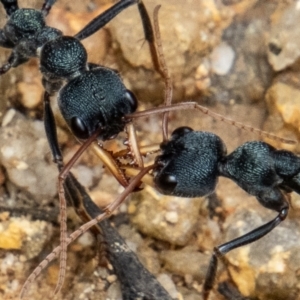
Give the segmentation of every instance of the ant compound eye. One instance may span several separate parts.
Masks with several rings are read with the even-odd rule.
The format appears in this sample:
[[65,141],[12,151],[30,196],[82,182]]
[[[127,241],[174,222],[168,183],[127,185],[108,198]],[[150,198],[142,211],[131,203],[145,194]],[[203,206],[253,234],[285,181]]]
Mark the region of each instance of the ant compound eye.
[[163,150],[168,146],[169,142],[170,141],[163,141],[162,143],[161,141],[160,148],[162,150]]
[[129,103],[132,109],[132,113],[133,112],[137,109],[138,105],[138,102],[135,96],[130,90],[126,90],[125,95],[126,99]]
[[171,136],[173,138],[171,139],[176,139],[183,136],[188,133],[192,131],[193,131],[193,129],[189,127],[183,126],[184,127],[180,127],[174,130]]
[[171,194],[174,190],[177,184],[177,181],[176,176],[169,174],[165,174],[161,176],[160,176],[158,180],[156,180],[156,184],[157,184],[159,189],[165,193],[167,194]]
[[72,132],[73,132],[75,136],[81,139],[85,139],[89,138],[89,133],[87,128],[81,119],[77,117],[73,117],[71,120],[71,124],[70,124]]

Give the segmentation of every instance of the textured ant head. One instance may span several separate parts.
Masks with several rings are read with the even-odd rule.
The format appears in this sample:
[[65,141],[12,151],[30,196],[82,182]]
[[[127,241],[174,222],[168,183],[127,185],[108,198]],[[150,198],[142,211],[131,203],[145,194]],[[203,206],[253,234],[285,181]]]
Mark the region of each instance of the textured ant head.
[[42,47],[40,55],[40,69],[46,79],[64,79],[69,80],[79,75],[87,69],[87,53],[80,41],[73,37],[66,36],[62,36],[48,42]]
[[62,114],[75,136],[81,139],[86,139],[101,128],[100,139],[105,140],[112,138],[119,133],[124,130],[125,122],[122,118],[126,115],[134,112],[137,107],[137,101],[133,93],[126,89],[119,76],[112,70],[101,66],[85,72],[72,80],[60,91],[58,103]]
[[157,188],[162,194],[186,197],[198,197],[207,195],[213,192],[217,183],[218,171],[218,164],[226,153],[225,146],[221,139],[217,136],[211,133],[198,131],[194,131],[188,127],[180,127],[173,132],[170,141],[162,143],[161,148],[162,154],[156,158],[156,167],[154,170],[154,181]]
[[7,23],[4,28],[5,37],[9,40],[15,45],[22,39],[27,39],[32,38],[40,31],[45,27],[45,22],[44,17],[41,11],[36,10],[32,9],[19,9],[12,13]]

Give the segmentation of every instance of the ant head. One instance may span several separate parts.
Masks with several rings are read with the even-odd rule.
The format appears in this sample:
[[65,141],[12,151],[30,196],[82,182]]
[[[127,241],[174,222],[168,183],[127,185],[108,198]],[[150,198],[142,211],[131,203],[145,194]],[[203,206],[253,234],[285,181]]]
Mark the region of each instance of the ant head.
[[111,138],[123,131],[126,123],[124,116],[134,112],[137,107],[137,101],[133,93],[125,88],[120,78],[115,72],[110,69],[102,67],[96,67],[91,70],[84,72],[67,83],[60,91],[59,96],[58,103],[62,114],[75,136],[80,139],[86,139],[93,135],[97,130],[102,129],[99,135],[99,139],[106,140]]
[[213,192],[217,183],[218,171],[218,164],[223,159],[225,146],[221,139],[215,135],[211,133],[199,131],[194,131],[188,127],[180,127],[173,132],[170,141],[166,142],[161,145],[162,154],[156,158],[154,172],[154,182],[158,190],[164,194],[185,197],[198,197],[207,195]]
[[66,36],[62,36],[48,42],[42,47],[40,55],[40,69],[43,74],[45,78],[57,78],[69,80],[79,75],[87,69],[87,53],[80,41],[75,38]]
[[7,23],[4,28],[4,33],[7,39],[16,45],[21,39],[34,37],[37,33],[45,27],[45,21],[42,12],[32,9],[18,9],[12,13]]

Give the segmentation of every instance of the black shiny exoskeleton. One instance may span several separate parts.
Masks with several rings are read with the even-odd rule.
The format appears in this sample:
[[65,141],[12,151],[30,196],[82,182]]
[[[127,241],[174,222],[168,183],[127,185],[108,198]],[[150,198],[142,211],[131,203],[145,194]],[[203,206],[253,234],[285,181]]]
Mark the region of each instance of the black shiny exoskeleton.
[[[124,115],[134,112],[137,107],[137,102],[135,97],[124,85],[119,75],[111,69],[96,65],[87,63],[87,56],[86,51],[82,45],[76,38],[64,36],[45,44],[42,49],[40,59],[40,66],[43,76],[44,86],[49,95],[58,90],[58,103],[62,114],[75,136],[80,139],[87,139],[98,130],[101,129],[98,137],[103,140],[110,139],[119,133],[124,130],[125,122],[123,119]],[[61,89],[62,79],[66,80],[67,84]]]
[[[137,101],[133,94],[126,89],[117,73],[108,68],[88,63],[86,50],[79,41],[88,37],[101,28],[123,10],[134,3],[138,3],[140,11],[144,9],[143,4],[135,0],[124,0],[119,2],[93,20],[74,37],[63,36],[60,30],[45,25],[45,17],[56,0],[47,0],[41,11],[27,8],[20,9],[16,0],[1,0],[9,18],[5,26],[0,32],[0,46],[13,49],[6,63],[0,69],[0,75],[5,73],[12,67],[16,67],[34,57],[40,57],[40,70],[43,76],[42,81],[46,91],[44,98],[45,102],[49,101],[49,97],[59,91],[59,106],[63,116],[76,137],[80,139],[87,139],[99,129],[99,138],[103,140],[112,138],[124,129],[125,123],[122,117],[135,111],[137,107]],[[46,131],[50,127],[46,124]],[[67,84],[61,89],[64,83]],[[45,120],[50,119],[45,116]]]
[[225,145],[220,138],[213,134],[208,132],[201,132],[193,131],[187,127],[181,127],[174,131],[169,141],[161,145],[162,154],[156,158],[156,163],[157,167],[154,170],[154,181],[157,188],[163,194],[186,197],[198,197],[210,194],[214,191],[217,183],[218,171],[218,164],[225,155],[226,151]]
[[278,216],[266,224],[244,235],[215,248],[209,267],[203,289],[204,299],[208,299],[208,295],[212,287],[216,273],[218,257],[236,248],[250,243],[261,238],[268,233],[284,220],[288,213],[289,205],[285,194],[294,191],[300,195],[300,158],[290,151],[278,150],[263,141],[253,141],[243,144],[230,154],[226,156],[226,147],[220,138],[214,134],[206,132],[194,131],[188,127],[181,127],[174,131],[169,141],[162,143],[161,148],[162,154],[156,158],[156,166],[154,170],[154,182],[160,192],[167,195],[194,197],[208,195],[214,191],[216,186],[218,177],[223,176],[231,179],[247,192],[255,197],[265,207],[278,212]]

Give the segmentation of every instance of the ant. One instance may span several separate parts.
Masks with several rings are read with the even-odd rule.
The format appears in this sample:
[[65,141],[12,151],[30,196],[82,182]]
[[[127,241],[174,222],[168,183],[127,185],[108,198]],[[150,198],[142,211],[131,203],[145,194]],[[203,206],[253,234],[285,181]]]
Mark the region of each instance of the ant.
[[[227,156],[224,142],[216,135],[208,132],[195,131],[188,127],[181,127],[174,130],[169,141],[161,143],[161,154],[156,157],[154,165],[146,168],[133,178],[130,185],[125,190],[107,209],[111,211],[118,207],[129,193],[133,191],[137,183],[148,170],[153,168],[153,179],[155,187],[163,194],[172,196],[195,197],[209,195],[215,190],[218,177],[223,176],[232,180],[248,193],[256,197],[260,204],[267,208],[279,212],[276,218],[240,237],[216,247],[211,259],[203,287],[203,298],[207,300],[216,276],[218,260],[231,250],[253,242],[261,238],[270,232],[284,220],[288,214],[289,206],[287,199],[287,194],[294,191],[300,195],[300,158],[289,151],[276,149],[265,142],[255,141],[245,143]],[[93,224],[102,220],[108,213],[103,213],[91,222],[84,225],[78,232],[74,232],[69,238],[73,240]]]
[[[112,226],[108,220],[104,220],[91,228],[95,236],[101,236],[106,246],[107,256],[114,269],[114,271],[120,281],[122,294],[123,299],[154,299],[171,300],[172,298],[150,272],[142,265],[137,256],[127,245],[116,229]],[[91,199],[82,186],[76,179],[70,171],[65,180],[64,184],[67,200],[73,207],[84,223],[88,222],[103,212]],[[59,153],[61,155],[56,135],[54,134],[51,139],[53,147],[52,151],[55,147],[55,153]],[[59,172],[63,165],[57,164]],[[56,128],[53,128],[52,134],[56,132]]]
[[[64,277],[66,265],[66,207],[65,192],[63,184],[69,170],[77,159],[94,140],[98,139],[103,141],[114,138],[129,122],[122,117],[134,112],[137,107],[137,100],[131,91],[125,88],[119,76],[114,70],[87,62],[87,52],[79,41],[88,37],[101,28],[125,8],[136,3],[139,9],[146,37],[149,42],[152,55],[150,21],[143,3],[137,0],[124,0],[117,3],[105,12],[94,19],[73,37],[64,36],[58,29],[45,26],[45,18],[55,1],[46,0],[41,11],[30,9],[19,9],[17,1],[1,0],[9,19],[4,27],[0,32],[1,38],[0,46],[11,48],[12,52],[7,61],[0,69],[0,75],[4,74],[12,68],[24,63],[32,57],[39,57],[40,69],[43,77],[42,82],[45,89],[44,98],[44,121],[46,133],[55,162],[58,164],[60,172],[59,179],[59,189],[61,228],[61,245],[60,270],[59,281],[55,293],[59,292]],[[84,142],[82,146],[67,165],[63,166],[61,153],[55,145],[56,134],[54,117],[50,104],[50,97],[57,93],[60,110],[66,122],[77,139]],[[100,148],[98,152],[106,165],[112,172],[122,185],[126,186],[129,182],[122,171],[105,150]],[[130,144],[132,149],[137,148]]]
[[226,155],[226,147],[222,140],[214,134],[200,131],[194,131],[188,127],[180,127],[173,132],[171,138],[168,142],[161,145],[162,154],[155,159],[154,182],[157,189],[162,193],[168,195],[187,197],[197,197],[211,194],[215,190],[218,177],[223,176],[232,180],[248,193],[256,197],[260,204],[267,208],[278,212],[277,218],[242,236],[214,248],[214,252],[211,258],[203,287],[203,298],[207,300],[216,276],[218,260],[231,250],[253,242],[261,238],[270,232],[284,220],[288,214],[289,206],[287,199],[287,193],[294,191],[300,194],[300,158],[289,151],[278,150],[266,143],[258,141],[247,142],[228,155]]
[[[265,142],[257,141],[247,142],[228,155],[223,141],[216,135],[208,132],[196,131],[188,127],[180,127],[173,131],[169,140],[166,135],[160,146],[161,154],[156,157],[154,164],[140,169],[125,189],[114,202],[107,206],[104,212],[80,227],[77,231],[73,232],[66,241],[67,245],[93,226],[104,219],[124,201],[129,194],[135,190],[144,176],[151,170],[155,187],[163,194],[172,196],[191,197],[197,197],[211,194],[216,188],[218,177],[223,176],[232,180],[248,193],[256,197],[260,204],[267,208],[279,212],[276,218],[240,237],[216,247],[211,259],[203,287],[203,298],[207,300],[215,280],[219,258],[224,259],[224,255],[234,249],[253,242],[261,238],[270,232],[284,220],[288,214],[289,206],[287,195],[293,191],[300,194],[300,158],[291,152],[284,150],[278,150]],[[124,116],[132,119],[146,116],[156,113],[167,113],[173,110],[194,108],[204,110],[197,103],[187,102],[152,109]],[[33,280],[46,265],[58,255],[61,250],[58,246],[40,265],[37,271],[33,271]],[[167,133],[165,122],[162,130]],[[171,93],[166,93],[166,97],[170,97]],[[170,103],[170,99],[166,99],[166,103]],[[271,136],[268,133],[263,133],[263,135]],[[169,78],[165,72],[165,79]]]
[[[137,108],[137,101],[133,93],[125,87],[120,77],[114,70],[99,65],[87,63],[87,53],[80,41],[90,36],[105,25],[118,14],[130,5],[137,4],[139,9],[146,38],[151,46],[152,40],[149,17],[142,1],[136,0],[123,0],[118,2],[109,9],[95,18],[73,37],[66,36],[59,30],[45,25],[45,16],[49,13],[56,0],[46,0],[41,10],[19,8],[16,0],[0,0],[9,18],[4,28],[0,32],[0,46],[13,49],[7,61],[0,69],[0,75],[6,74],[10,68],[19,66],[27,61],[32,57],[39,57],[40,69],[42,76],[42,82],[45,89],[44,96],[44,121],[46,133],[55,162],[62,165],[62,157],[54,145],[53,136],[57,135],[53,130],[55,122],[50,104],[50,97],[58,93],[58,104],[63,117],[77,139],[85,142],[67,165],[60,169],[59,182],[60,215],[61,231],[61,241],[62,253],[60,259],[60,278],[56,293],[60,288],[64,277],[66,265],[66,202],[64,192],[63,182],[69,170],[78,158],[94,140],[99,139],[104,141],[115,138],[124,128],[128,121],[124,120],[124,116],[134,112]],[[123,173],[116,164],[110,165],[112,161],[107,152],[99,150],[103,160],[122,185],[126,186],[128,182]]]

